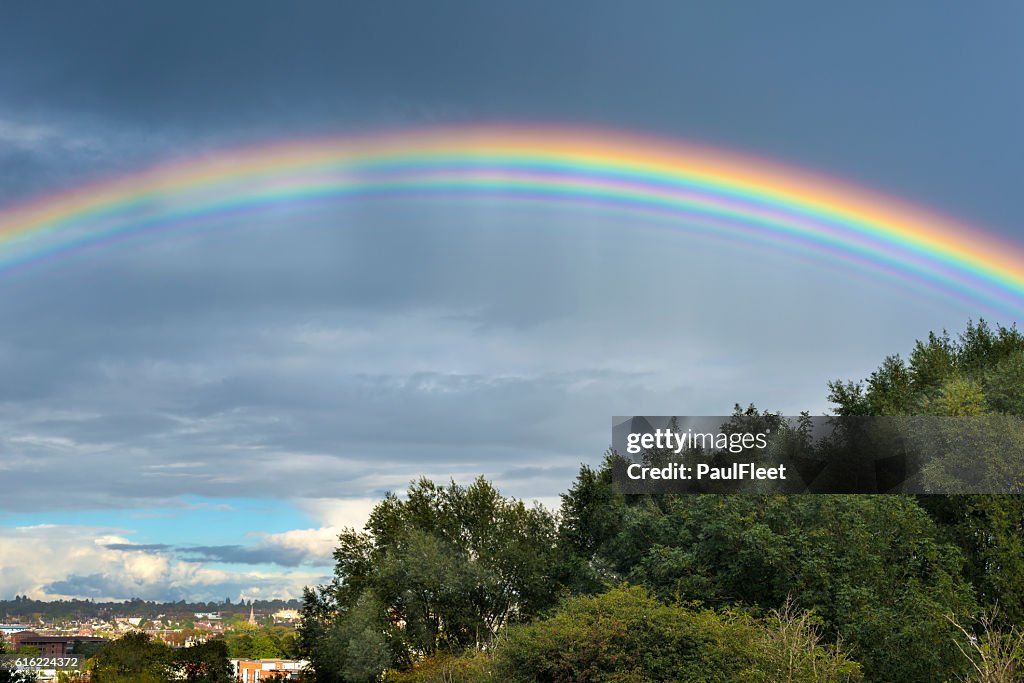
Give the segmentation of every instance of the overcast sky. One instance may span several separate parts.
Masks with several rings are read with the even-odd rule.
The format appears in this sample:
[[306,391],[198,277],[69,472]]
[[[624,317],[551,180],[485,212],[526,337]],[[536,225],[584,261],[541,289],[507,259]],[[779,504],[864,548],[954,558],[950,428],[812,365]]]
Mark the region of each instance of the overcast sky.
[[[361,525],[375,500],[420,475],[465,481],[484,473],[508,494],[555,505],[582,463],[596,464],[610,441],[610,416],[638,414],[727,415],[735,402],[784,411],[827,411],[827,380],[864,377],[888,353],[905,352],[931,329],[957,330],[983,312],[934,292],[805,256],[626,225],[622,218],[489,204],[475,207],[354,203],[226,221],[215,229],[156,235],[61,259],[0,278],[0,596],[174,599],[293,597],[330,573],[334,537],[343,525]],[[583,123],[701,142],[809,169],[907,199],[1024,244],[1024,134],[1022,3],[884,3],[454,2],[279,3],[10,2],[0,10],[0,209],[24,199],[212,150],[308,136],[488,121]]]

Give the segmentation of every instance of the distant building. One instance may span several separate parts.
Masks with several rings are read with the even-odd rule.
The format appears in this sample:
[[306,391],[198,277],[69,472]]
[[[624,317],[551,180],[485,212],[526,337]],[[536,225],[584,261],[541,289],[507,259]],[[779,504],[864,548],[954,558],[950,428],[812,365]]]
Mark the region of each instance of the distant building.
[[221,620],[222,616],[220,612],[198,612],[194,614],[194,618],[201,620],[212,621]]
[[9,638],[15,634],[29,630],[28,625],[18,624],[8,624],[0,623],[0,635]]
[[230,659],[236,680],[242,683],[258,683],[274,676],[288,680],[298,680],[309,662],[304,660],[263,659],[259,660],[237,659]]
[[301,616],[299,611],[294,609],[282,609],[272,615],[275,620],[278,621],[294,622],[300,620]]
[[24,631],[10,636],[17,652],[26,647],[33,647],[38,648],[40,657],[66,657],[73,648],[75,641],[86,642],[106,642],[105,638],[82,636],[43,636],[31,631]]
[[124,633],[139,629],[144,619],[140,617],[114,617],[114,623],[115,629],[119,632]]

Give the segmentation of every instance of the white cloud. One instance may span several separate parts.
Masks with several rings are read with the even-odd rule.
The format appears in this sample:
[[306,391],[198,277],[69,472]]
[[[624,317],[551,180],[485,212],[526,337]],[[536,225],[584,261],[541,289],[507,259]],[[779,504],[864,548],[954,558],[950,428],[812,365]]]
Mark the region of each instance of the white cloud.
[[273,546],[303,554],[311,561],[320,564],[331,564],[333,551],[337,545],[337,540],[342,528],[334,526],[304,529],[297,529],[275,534],[258,534],[267,545]]
[[379,498],[364,497],[364,498],[310,498],[294,501],[298,507],[314,519],[323,523],[326,528],[339,529],[346,527],[361,529],[365,524],[373,507],[380,502]]
[[[131,543],[127,530],[71,525],[34,525],[14,528],[0,528],[0,595],[26,594],[36,599],[85,598],[120,600],[135,597],[154,600],[201,599],[221,599],[226,596],[270,598],[274,597],[291,598],[300,594],[303,586],[323,582],[322,572],[310,569],[283,571],[235,571],[211,568],[202,563],[177,559],[171,553],[148,550],[149,546]],[[282,542],[302,545],[302,534],[291,537],[284,533]]]

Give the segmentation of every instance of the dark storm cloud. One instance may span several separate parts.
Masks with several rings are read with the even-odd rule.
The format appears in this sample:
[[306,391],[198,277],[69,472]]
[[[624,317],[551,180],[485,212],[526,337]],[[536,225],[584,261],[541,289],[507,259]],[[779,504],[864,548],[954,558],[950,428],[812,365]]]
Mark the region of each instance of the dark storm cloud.
[[174,546],[166,544],[143,544],[121,543],[112,543],[102,546],[108,549],[113,550],[141,552],[148,552],[168,550]]
[[166,161],[170,158],[218,145],[219,136],[197,131],[189,133],[163,128],[155,129],[144,124],[110,119],[107,115],[93,116],[79,110],[22,108],[32,100],[0,98],[0,206],[39,196],[103,177],[111,177],[136,171],[140,168]]
[[236,2],[155,4],[124,1],[98,4],[71,3],[55,9],[34,3],[5,7],[0,27],[0,85],[5,103],[23,124],[55,113],[111,123],[110,130],[143,130],[170,136],[182,147],[206,146],[311,131],[376,128],[440,120],[516,119],[586,121],[697,138],[825,168],[901,194],[910,194],[1012,232],[1024,216],[998,199],[1014,191],[1024,157],[1016,122],[1024,118],[1024,97],[1014,84],[1024,49],[1016,34],[1024,9],[1010,3],[982,12],[963,4],[926,12],[913,3],[882,9],[868,4],[833,7],[805,1],[768,6],[647,2],[481,3],[446,1],[427,3]]

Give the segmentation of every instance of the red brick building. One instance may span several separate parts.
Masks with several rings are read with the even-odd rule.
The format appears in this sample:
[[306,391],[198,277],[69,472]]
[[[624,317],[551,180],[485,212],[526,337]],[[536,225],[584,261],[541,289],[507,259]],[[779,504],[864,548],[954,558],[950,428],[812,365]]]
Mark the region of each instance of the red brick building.
[[24,631],[12,635],[10,639],[14,645],[16,653],[27,647],[33,647],[38,648],[40,657],[66,657],[72,649],[76,641],[87,642],[106,642],[104,638],[81,636],[43,636],[31,631]]

